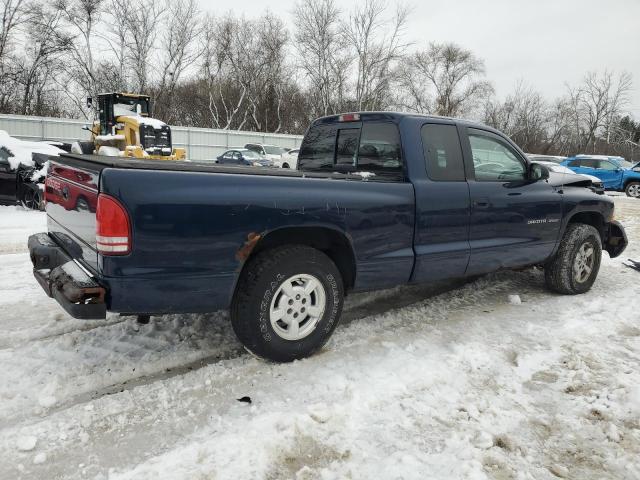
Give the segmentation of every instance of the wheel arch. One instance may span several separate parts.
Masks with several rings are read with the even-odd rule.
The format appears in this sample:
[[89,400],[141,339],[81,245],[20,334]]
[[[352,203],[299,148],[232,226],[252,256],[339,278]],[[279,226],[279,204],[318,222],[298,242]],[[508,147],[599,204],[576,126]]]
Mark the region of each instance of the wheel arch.
[[244,261],[233,288],[234,294],[238,282],[250,260],[262,252],[284,245],[305,245],[323,252],[333,261],[341,275],[345,292],[354,287],[356,278],[356,257],[351,243],[346,234],[336,229],[324,226],[306,226],[302,227],[284,227],[278,228],[256,237],[257,241],[255,241]]
[[574,223],[578,223],[587,224],[592,226],[597,229],[604,244],[606,229],[605,230],[606,223],[603,214],[599,212],[595,211],[581,211],[573,214],[568,220],[567,225]]

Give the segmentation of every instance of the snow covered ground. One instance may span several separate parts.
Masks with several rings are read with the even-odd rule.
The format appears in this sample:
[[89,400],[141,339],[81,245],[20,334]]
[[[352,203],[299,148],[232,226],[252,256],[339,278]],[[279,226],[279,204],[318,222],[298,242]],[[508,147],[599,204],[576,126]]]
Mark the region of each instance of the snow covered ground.
[[[0,478],[194,479],[555,479],[640,479],[640,274],[605,256],[599,277],[591,293],[569,298],[545,291],[542,273],[534,269],[496,274],[465,284],[410,287],[349,297],[342,324],[325,350],[311,358],[286,365],[264,363],[245,353],[235,339],[225,313],[154,318],[151,324],[138,327],[132,318],[111,316],[105,321],[74,321],[43,293],[31,275],[26,246],[27,235],[45,229],[43,213],[0,206]],[[640,201],[617,196],[617,216],[625,225],[632,244],[622,257],[640,260]],[[250,396],[251,403],[237,401]]]

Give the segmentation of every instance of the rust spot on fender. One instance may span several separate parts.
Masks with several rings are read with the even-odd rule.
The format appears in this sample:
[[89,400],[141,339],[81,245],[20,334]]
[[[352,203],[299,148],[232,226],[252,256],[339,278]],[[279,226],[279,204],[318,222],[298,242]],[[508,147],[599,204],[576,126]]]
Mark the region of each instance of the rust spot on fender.
[[236,253],[236,259],[239,261],[244,261],[248,258],[258,242],[262,237],[261,235],[255,232],[251,232],[247,235],[247,239],[244,244]]

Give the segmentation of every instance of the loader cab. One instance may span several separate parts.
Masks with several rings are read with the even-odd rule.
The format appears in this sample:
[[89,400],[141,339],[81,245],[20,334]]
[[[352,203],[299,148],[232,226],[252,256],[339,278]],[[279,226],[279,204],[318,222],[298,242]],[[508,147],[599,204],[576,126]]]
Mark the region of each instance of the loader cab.
[[[107,93],[98,95],[99,131],[100,135],[110,135],[114,126],[118,123],[117,118],[121,116],[135,116],[150,117],[151,113],[151,101],[149,96],[145,95],[121,93]],[[87,100],[87,107],[93,107],[93,100],[90,96]]]

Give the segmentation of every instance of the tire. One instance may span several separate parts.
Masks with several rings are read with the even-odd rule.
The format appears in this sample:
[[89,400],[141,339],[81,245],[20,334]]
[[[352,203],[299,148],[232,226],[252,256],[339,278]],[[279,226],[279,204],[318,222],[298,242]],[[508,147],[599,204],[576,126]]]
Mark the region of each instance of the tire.
[[289,169],[290,167],[288,163],[283,163],[282,166],[282,168],[286,168]]
[[631,182],[626,185],[625,190],[626,195],[630,197],[636,198],[640,198],[640,182]]
[[[602,253],[602,246],[600,234],[596,228],[590,225],[578,223],[572,223],[567,226],[558,251],[553,259],[549,261],[545,267],[545,278],[547,286],[552,290],[559,293],[573,295],[587,292],[592,286],[598,274]],[[591,268],[588,272],[584,265]],[[591,255],[587,256],[590,251]]]
[[22,196],[20,203],[26,208],[34,210],[43,210],[42,194],[40,190],[37,186],[33,187],[26,185],[23,191]]
[[[244,269],[236,289],[230,311],[232,326],[238,338],[249,351],[260,357],[279,362],[287,362],[306,357],[320,349],[329,339],[340,319],[344,296],[342,277],[332,260],[321,251],[303,245],[287,245],[262,252],[251,259]],[[316,286],[308,295],[302,290]],[[297,334],[295,328],[291,325],[298,325]]]

